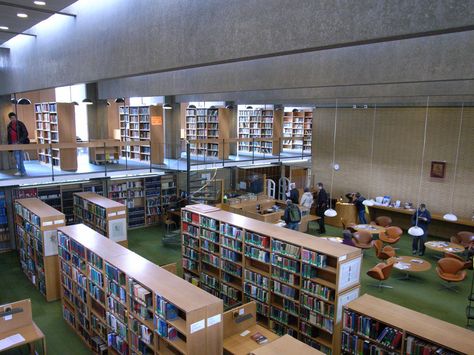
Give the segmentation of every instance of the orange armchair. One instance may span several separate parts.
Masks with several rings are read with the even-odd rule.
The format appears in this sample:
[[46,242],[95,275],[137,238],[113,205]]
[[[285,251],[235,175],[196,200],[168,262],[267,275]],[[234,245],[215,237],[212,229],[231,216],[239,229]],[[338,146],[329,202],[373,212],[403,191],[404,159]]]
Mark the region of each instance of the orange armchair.
[[353,234],[352,241],[356,247],[360,248],[361,249],[368,249],[372,248],[372,244],[373,240],[371,234],[367,231],[362,230],[354,233]]
[[389,244],[393,244],[397,243],[400,239],[403,232],[401,228],[396,226],[391,226],[387,228],[386,228],[385,232],[380,234],[379,238],[384,242]]
[[373,285],[369,285],[369,286],[378,287],[379,289],[386,288],[393,288],[392,286],[386,285],[384,283],[390,276],[391,273],[394,265],[394,260],[390,259],[389,259],[387,263],[380,263],[375,266],[369,270],[367,271],[367,275],[372,278],[379,281],[378,284]]
[[388,227],[391,225],[392,221],[392,220],[390,217],[386,216],[380,216],[375,219],[375,220],[371,222],[371,224],[375,224],[382,227]]
[[468,248],[471,243],[474,243],[474,233],[465,231],[461,231],[456,234],[456,235],[451,237],[450,240],[451,242],[462,245],[465,247],[463,248]]
[[381,260],[386,260],[396,256],[396,253],[394,249],[390,246],[384,246],[382,241],[380,240],[374,240],[373,245],[376,257]]
[[466,260],[464,259],[460,256],[456,254],[447,252],[445,253],[444,254],[444,258],[452,258],[461,261],[463,264],[464,262],[464,269],[473,269],[473,264],[471,260]]
[[442,280],[446,281],[446,284],[443,284],[443,288],[457,292],[458,292],[454,287],[456,286],[452,283],[463,281],[466,277],[466,272],[464,269],[465,263],[455,258],[447,257],[439,260],[437,266],[436,271],[438,275]]

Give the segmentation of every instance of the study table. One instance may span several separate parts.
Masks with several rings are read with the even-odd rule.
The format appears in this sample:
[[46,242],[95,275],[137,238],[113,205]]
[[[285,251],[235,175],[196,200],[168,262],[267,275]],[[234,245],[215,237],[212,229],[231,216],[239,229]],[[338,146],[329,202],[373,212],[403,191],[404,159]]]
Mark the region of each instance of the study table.
[[47,354],[45,337],[43,333],[32,319],[31,301],[27,299],[24,300],[2,305],[0,307],[0,314],[3,314],[9,310],[18,311],[8,316],[0,316],[0,343],[9,337],[18,335],[24,338],[24,340],[17,342],[13,342],[9,345],[5,344],[6,347],[0,348],[0,352],[19,347],[28,343],[31,355],[36,354],[35,343],[40,340],[42,344],[42,354],[45,355]]
[[357,231],[365,231],[371,234],[372,235],[380,235],[380,234],[385,232],[386,229],[383,227],[377,225],[367,224],[358,224],[351,227],[352,228]]
[[[432,213],[431,215],[432,219],[428,229],[428,233],[433,236],[444,238],[449,240],[450,237],[461,231],[467,231],[474,232],[474,221],[470,219],[460,218],[456,221],[450,221],[444,220],[442,214]],[[412,226],[411,217],[415,213],[415,209],[406,209],[379,205],[369,206],[371,220],[373,220],[377,217],[382,216],[389,216],[392,220],[392,225],[401,227],[406,230]]]
[[425,260],[415,256],[398,256],[394,265],[394,269],[395,268],[405,273],[404,277],[400,278],[401,280],[405,280],[410,278],[410,273],[424,272],[430,270],[432,264]]
[[442,241],[429,241],[424,244],[426,248],[437,252],[444,253],[459,253],[464,252],[465,248],[462,245],[450,242]]

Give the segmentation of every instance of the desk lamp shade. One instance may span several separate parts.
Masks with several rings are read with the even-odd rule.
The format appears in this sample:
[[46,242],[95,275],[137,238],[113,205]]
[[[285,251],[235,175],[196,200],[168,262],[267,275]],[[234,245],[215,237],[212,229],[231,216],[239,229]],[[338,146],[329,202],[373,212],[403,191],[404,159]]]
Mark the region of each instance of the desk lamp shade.
[[324,215],[327,217],[333,217],[337,216],[337,212],[334,209],[330,208],[328,209],[324,212]]
[[368,206],[370,207],[375,205],[375,201],[372,199],[367,199],[362,202],[364,204],[362,205]]
[[444,215],[443,218],[444,219],[448,221],[453,221],[453,222],[458,220],[457,216],[451,213],[448,213]]
[[421,228],[417,226],[414,226],[408,229],[408,234],[412,236],[418,237],[423,235],[424,234],[424,230]]

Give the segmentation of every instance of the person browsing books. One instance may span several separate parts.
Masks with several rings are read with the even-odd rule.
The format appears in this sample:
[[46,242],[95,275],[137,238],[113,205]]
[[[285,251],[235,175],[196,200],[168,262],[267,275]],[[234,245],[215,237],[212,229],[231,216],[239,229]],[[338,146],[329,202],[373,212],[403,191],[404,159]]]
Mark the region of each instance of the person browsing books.
[[[7,128],[7,136],[8,144],[29,144],[28,132],[26,127],[22,121],[18,120],[17,116],[13,111],[8,114],[10,121]],[[14,155],[17,167],[17,171],[14,176],[22,176],[26,174],[26,170],[24,166],[24,152],[21,150],[14,150]]]
[[301,198],[300,205],[310,209],[313,203],[313,196],[308,187],[306,187],[305,189],[304,187],[304,192]]
[[284,212],[283,220],[285,221],[286,225],[285,227],[294,230],[298,230],[298,226],[301,220],[301,214],[300,210],[297,205],[293,203],[289,198],[286,202],[287,206]]
[[417,225],[419,227],[424,231],[423,235],[418,237],[412,236],[413,240],[412,245],[412,254],[416,256],[417,252],[419,256],[423,256],[425,251],[425,242],[427,241],[428,231],[428,226],[431,221],[431,216],[430,212],[426,208],[426,204],[421,203],[418,208],[416,212],[412,216],[411,220],[413,225]]

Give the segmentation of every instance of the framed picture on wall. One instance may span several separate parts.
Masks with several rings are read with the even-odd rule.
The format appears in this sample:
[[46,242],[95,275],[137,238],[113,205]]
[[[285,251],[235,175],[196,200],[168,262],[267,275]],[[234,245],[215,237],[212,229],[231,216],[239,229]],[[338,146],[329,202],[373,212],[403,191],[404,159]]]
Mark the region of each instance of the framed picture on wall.
[[431,164],[430,177],[435,178],[445,178],[446,168],[446,162],[436,161],[432,161]]

